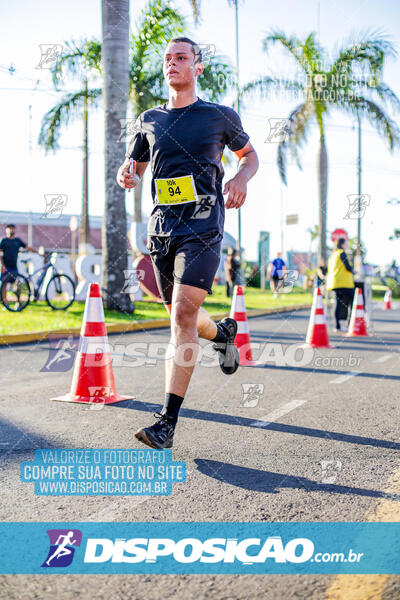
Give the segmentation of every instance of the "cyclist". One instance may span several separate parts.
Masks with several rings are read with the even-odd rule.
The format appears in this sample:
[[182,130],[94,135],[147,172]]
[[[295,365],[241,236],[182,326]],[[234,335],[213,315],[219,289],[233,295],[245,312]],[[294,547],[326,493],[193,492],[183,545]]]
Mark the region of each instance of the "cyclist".
[[[154,204],[148,227],[148,244],[159,289],[167,309],[171,316],[171,340],[174,350],[166,361],[166,382],[164,407],[155,424],[137,431],[134,436],[140,441],[156,449],[171,448],[179,411],[192,375],[198,351],[198,336],[213,341],[218,352],[222,371],[226,374],[235,373],[239,363],[238,354],[233,342],[237,331],[237,324],[234,319],[226,318],[216,325],[201,306],[210,290],[219,265],[224,223],[224,208],[241,208],[246,198],[248,181],[257,171],[258,159],[237,113],[231,108],[200,99],[196,94],[196,79],[204,70],[199,46],[188,38],[181,37],[170,40],[164,55],[164,76],[169,89],[169,100],[165,104],[143,112],[137,119],[135,132],[126,157],[117,174],[117,182],[124,188],[134,188],[141,179],[150,161],[152,169],[152,192]],[[221,159],[225,145],[239,158],[238,173],[222,187],[223,171]],[[130,159],[134,159],[130,173]],[[224,194],[228,195],[224,206]],[[190,350],[190,360],[186,353]]]
[[[38,253],[37,250],[29,246],[22,240],[18,237],[15,236],[16,228],[14,224],[8,224],[6,227],[6,237],[3,237],[0,242],[0,250],[2,251],[0,255],[1,273],[1,280],[3,281],[6,275],[9,274],[11,275],[6,279],[11,283],[16,280],[12,276],[18,274],[17,266],[18,252],[21,247],[30,252]],[[5,288],[2,292],[3,299],[4,301]]]

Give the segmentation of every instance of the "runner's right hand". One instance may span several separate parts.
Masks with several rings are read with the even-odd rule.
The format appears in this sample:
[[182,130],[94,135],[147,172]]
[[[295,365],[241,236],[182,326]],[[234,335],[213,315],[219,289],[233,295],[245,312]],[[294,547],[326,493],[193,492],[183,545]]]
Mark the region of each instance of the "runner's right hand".
[[120,186],[125,189],[131,189],[135,187],[135,180],[138,178],[134,178],[136,171],[136,161],[133,161],[133,166],[132,173],[129,172],[130,166],[130,161],[126,160],[120,168],[118,174],[117,181]]

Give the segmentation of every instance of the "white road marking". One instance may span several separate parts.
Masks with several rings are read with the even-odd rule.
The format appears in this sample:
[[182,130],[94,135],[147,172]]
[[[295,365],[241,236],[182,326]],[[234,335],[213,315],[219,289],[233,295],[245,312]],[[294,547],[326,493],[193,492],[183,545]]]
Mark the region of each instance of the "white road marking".
[[381,356],[379,358],[373,361],[374,362],[379,363],[383,363],[390,359],[393,355],[392,354],[389,354]]
[[362,372],[358,371],[353,371],[342,375],[330,381],[331,384],[339,384],[343,383],[351,378],[360,374]]
[[296,408],[306,403],[308,400],[301,400],[297,399],[287,403],[273,411],[269,414],[265,416],[261,417],[257,420],[250,423],[251,426],[265,427],[269,425],[270,423],[275,421],[281,417],[287,414]]

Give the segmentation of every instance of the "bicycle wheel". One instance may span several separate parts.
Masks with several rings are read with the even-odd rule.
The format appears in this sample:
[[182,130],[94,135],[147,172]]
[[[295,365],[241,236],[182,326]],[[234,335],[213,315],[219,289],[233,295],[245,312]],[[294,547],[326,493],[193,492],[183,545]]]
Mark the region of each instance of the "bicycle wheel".
[[31,291],[29,282],[27,278],[20,274],[6,273],[1,283],[0,293],[1,299],[6,309],[12,312],[20,312],[28,306],[30,299]]
[[54,310],[65,310],[75,301],[75,285],[72,279],[68,276],[64,274],[55,274],[50,280],[47,286],[45,295],[48,305]]

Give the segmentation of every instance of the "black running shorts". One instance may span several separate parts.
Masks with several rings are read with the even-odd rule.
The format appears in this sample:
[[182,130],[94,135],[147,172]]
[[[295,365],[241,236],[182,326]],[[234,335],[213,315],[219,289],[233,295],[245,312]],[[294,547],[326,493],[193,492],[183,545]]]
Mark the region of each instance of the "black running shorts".
[[192,286],[207,290],[211,295],[214,278],[220,263],[221,246],[223,234],[217,231],[168,237],[166,236],[149,236],[147,244],[151,257],[158,288],[162,299],[165,304],[171,304],[174,282]]

